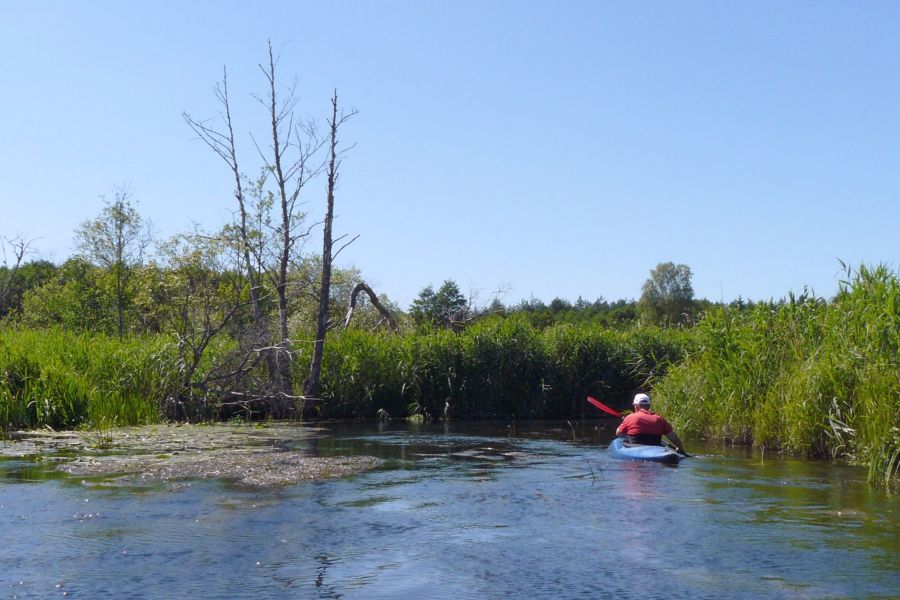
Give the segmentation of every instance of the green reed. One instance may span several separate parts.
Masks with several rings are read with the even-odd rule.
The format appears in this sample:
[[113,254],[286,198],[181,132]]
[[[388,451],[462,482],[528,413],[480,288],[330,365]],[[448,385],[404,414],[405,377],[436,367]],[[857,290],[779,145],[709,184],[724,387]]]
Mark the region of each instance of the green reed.
[[498,417],[557,418],[596,413],[585,401],[586,394],[601,396],[614,403],[623,401],[685,354],[691,335],[679,330],[647,329],[621,332],[595,325],[587,326],[560,325],[543,330],[534,329],[524,318],[498,318],[481,321],[458,333],[444,330],[400,335],[349,330],[328,338],[323,369],[323,398],[319,412],[326,417],[374,417],[380,409],[397,418],[413,412],[438,417],[486,418]]
[[655,387],[661,409],[687,434],[869,464],[871,481],[886,482],[896,477],[900,468],[900,284],[897,274],[882,266],[871,269],[864,266],[849,274],[836,296],[829,301],[808,297],[794,298],[782,304],[763,304],[746,311],[712,310],[696,329],[698,347],[685,362],[671,370]]
[[0,332],[0,428],[19,428],[50,427],[56,429],[72,428],[91,423],[115,423],[119,425],[131,425],[159,420],[158,406],[168,381],[167,374],[173,364],[164,339],[147,337],[120,340],[101,335],[77,334],[56,329],[32,330],[21,328],[2,328]]

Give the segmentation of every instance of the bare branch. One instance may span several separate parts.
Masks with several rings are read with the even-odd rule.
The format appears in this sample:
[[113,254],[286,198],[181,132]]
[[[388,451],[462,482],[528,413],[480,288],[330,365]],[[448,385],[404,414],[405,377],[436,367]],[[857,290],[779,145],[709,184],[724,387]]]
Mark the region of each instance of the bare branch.
[[351,293],[347,312],[342,322],[342,326],[346,328],[350,324],[357,301],[357,297],[360,292],[365,292],[374,306],[388,322],[392,330],[399,331],[396,321],[389,311],[381,302],[373,290],[365,282],[359,282],[353,289]]
[[[354,236],[354,237],[344,244],[340,246],[340,248],[334,253],[333,258],[336,258],[344,249],[350,245],[361,236],[358,234]],[[337,241],[347,236],[341,236]]]

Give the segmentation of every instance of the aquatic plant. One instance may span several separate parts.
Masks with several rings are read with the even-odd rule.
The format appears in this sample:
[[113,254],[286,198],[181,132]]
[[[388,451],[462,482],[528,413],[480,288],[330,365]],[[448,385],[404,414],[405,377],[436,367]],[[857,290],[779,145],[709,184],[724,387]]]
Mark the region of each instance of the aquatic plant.
[[322,397],[318,412],[325,417],[373,417],[381,410],[393,415],[417,412],[437,418],[451,411],[455,417],[468,418],[476,417],[565,418],[592,413],[583,400],[587,393],[623,400],[685,355],[692,335],[686,331],[651,328],[627,331],[614,331],[599,325],[576,326],[565,324],[538,330],[525,318],[493,318],[479,322],[460,332],[437,330],[398,334],[349,330],[334,336],[325,352]]
[[678,428],[689,434],[868,464],[872,481],[885,482],[897,477],[900,464],[900,279],[884,265],[873,268],[862,266],[856,271],[849,269],[837,295],[829,301],[806,294],[790,297],[786,302],[761,304],[743,312],[721,308],[710,311],[696,329],[698,346],[688,359],[657,381],[655,391],[661,408]]
[[151,422],[159,419],[158,402],[163,395],[169,378],[166,371],[176,363],[167,356],[167,345],[162,337],[146,337],[118,340],[108,336],[73,333],[58,329],[34,330],[22,328],[2,328],[0,332],[0,411],[4,428],[24,428],[49,427],[56,429],[70,429],[86,423],[115,422],[123,426]]

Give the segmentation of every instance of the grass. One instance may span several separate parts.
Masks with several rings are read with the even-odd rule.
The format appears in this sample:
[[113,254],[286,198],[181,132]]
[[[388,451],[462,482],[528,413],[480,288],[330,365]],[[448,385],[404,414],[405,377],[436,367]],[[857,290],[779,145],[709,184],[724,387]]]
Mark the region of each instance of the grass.
[[[377,417],[380,410],[397,417],[410,416],[416,419],[490,417],[551,418],[593,413],[583,400],[587,394],[622,399],[684,355],[689,338],[684,332],[652,329],[628,332],[612,331],[600,326],[559,325],[545,330],[534,329],[524,318],[490,319],[459,333],[441,330],[400,335],[350,329],[328,338],[323,372],[323,401],[319,404],[321,417]],[[176,348],[163,336],[132,337],[121,340],[100,334],[76,333],[60,329],[35,329],[0,327],[0,429],[23,428],[84,429],[96,433],[98,446],[104,446],[109,428],[157,422],[164,418],[161,407],[169,407],[172,384],[179,378]],[[213,419],[215,398],[180,398],[182,404],[198,404],[195,411],[182,410],[182,416],[195,413]],[[202,368],[213,370],[230,347],[227,340],[212,348]],[[301,382],[308,366],[300,359],[295,365],[297,382]]]
[[375,417],[380,409],[391,415],[425,414],[436,417],[445,415],[463,418],[484,418],[517,416],[521,418],[567,418],[594,411],[584,402],[587,393],[620,401],[684,356],[691,336],[683,331],[658,329],[613,331],[598,325],[586,326],[560,325],[543,330],[534,329],[524,318],[485,319],[459,333],[441,330],[425,333],[394,334],[349,330],[329,338],[324,358],[321,415],[329,418]]
[[115,423],[119,425],[135,425],[159,420],[158,401],[163,395],[168,379],[165,366],[172,363],[163,338],[134,338],[123,341],[100,335],[78,334],[55,329],[39,331],[19,328],[5,328],[0,330],[0,428],[36,428],[71,429],[89,423]]
[[871,481],[883,484],[895,480],[900,472],[900,279],[884,265],[871,269],[864,266],[849,274],[832,300],[803,296],[778,305],[763,304],[746,311],[714,309],[697,328],[697,348],[683,363],[671,369],[654,387],[660,407],[679,429],[692,435],[868,464]]

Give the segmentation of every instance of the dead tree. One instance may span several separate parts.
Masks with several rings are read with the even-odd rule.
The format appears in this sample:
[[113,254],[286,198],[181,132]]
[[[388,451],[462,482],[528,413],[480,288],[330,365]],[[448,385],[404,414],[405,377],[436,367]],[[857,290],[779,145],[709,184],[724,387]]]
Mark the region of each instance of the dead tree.
[[264,101],[259,99],[267,107],[271,128],[271,156],[257,148],[267,171],[274,179],[278,216],[273,231],[272,243],[274,262],[267,271],[276,293],[278,308],[277,328],[279,339],[273,348],[277,361],[278,373],[276,390],[281,399],[277,404],[275,413],[284,413],[292,409],[294,399],[292,367],[293,350],[288,328],[290,291],[289,286],[289,271],[296,258],[299,258],[303,242],[309,234],[309,230],[303,228],[304,216],[298,210],[302,189],[322,169],[313,164],[313,158],[321,147],[313,124],[295,120],[294,110],[299,100],[293,85],[283,100],[279,100],[276,82],[276,62],[270,41],[268,45],[268,64],[259,66],[268,81],[268,94]]
[[[269,324],[265,318],[261,305],[261,270],[254,250],[255,244],[252,238],[257,233],[251,229],[251,211],[245,191],[244,180],[239,164],[232,119],[228,87],[227,69],[223,67],[223,79],[215,88],[215,94],[221,106],[222,129],[216,129],[204,121],[195,120],[187,113],[182,114],[185,121],[203,142],[227,164],[234,181],[234,197],[237,203],[236,221],[234,227],[240,260],[240,270],[248,282],[251,320],[250,337],[246,342],[249,347],[261,348],[270,346]],[[278,374],[275,356],[265,356],[270,379],[277,378]]]
[[[287,416],[293,408],[294,392],[292,369],[294,354],[288,328],[291,290],[289,277],[292,267],[300,262],[302,246],[309,233],[304,227],[304,215],[299,211],[301,190],[323,168],[313,162],[322,145],[311,123],[295,119],[294,110],[300,100],[293,85],[283,98],[278,94],[277,61],[269,41],[267,62],[259,65],[267,81],[266,93],[256,98],[265,108],[270,123],[269,142],[264,149],[251,134],[253,142],[262,161],[262,177],[249,185],[239,166],[227,85],[227,72],[215,93],[222,106],[223,129],[218,129],[184,114],[185,121],[207,145],[228,164],[233,178],[238,209],[234,228],[241,251],[241,271],[246,275],[249,286],[252,321],[249,351],[264,357],[268,372],[268,390],[273,416]],[[264,288],[273,294],[277,308],[277,316],[273,318],[266,308]]]
[[319,393],[321,369],[326,336],[329,327],[328,312],[331,289],[332,262],[339,252],[356,238],[350,240],[334,253],[334,245],[346,236],[341,236],[337,240],[333,239],[333,226],[335,191],[339,176],[340,157],[347,150],[339,150],[338,132],[341,126],[357,112],[355,110],[349,113],[339,112],[337,92],[335,90],[331,101],[332,107],[331,116],[328,122],[329,128],[329,150],[327,172],[326,203],[326,212],[324,223],[321,279],[318,293],[319,299],[315,340],[309,375],[304,383],[304,396],[308,398],[317,398]]

